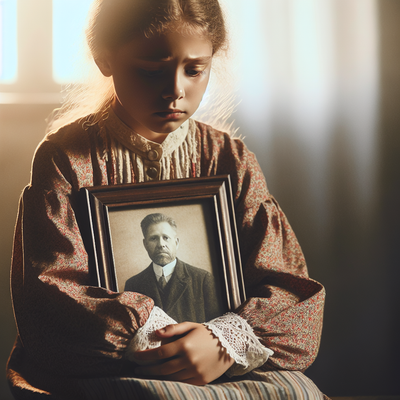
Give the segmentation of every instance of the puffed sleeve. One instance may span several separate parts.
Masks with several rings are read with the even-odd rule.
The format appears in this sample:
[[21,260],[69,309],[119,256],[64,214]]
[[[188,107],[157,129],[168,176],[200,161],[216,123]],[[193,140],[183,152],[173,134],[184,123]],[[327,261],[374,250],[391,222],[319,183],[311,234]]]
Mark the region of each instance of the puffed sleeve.
[[24,353],[25,364],[51,374],[55,372],[60,376],[84,376],[88,374],[116,374],[121,368],[123,355],[127,346],[139,327],[144,325],[153,307],[153,299],[133,292],[116,293],[97,287],[89,286],[88,260],[77,221],[77,199],[79,188],[92,182],[94,165],[99,170],[98,161],[94,161],[87,138],[82,136],[76,140],[71,139],[68,152],[50,137],[39,146],[33,161],[31,184],[22,193],[15,235],[11,277],[13,303],[18,330],[18,334]]
[[309,278],[304,257],[295,235],[284,214],[275,200],[268,191],[263,174],[253,153],[249,151],[241,140],[234,139],[200,123],[198,127],[201,139],[202,175],[230,174],[235,202],[235,209],[247,299],[236,312],[250,324],[263,345],[275,352],[262,368],[267,370],[274,369],[304,370],[313,362],[318,352],[322,327],[322,322],[325,293],[323,286],[317,282]]

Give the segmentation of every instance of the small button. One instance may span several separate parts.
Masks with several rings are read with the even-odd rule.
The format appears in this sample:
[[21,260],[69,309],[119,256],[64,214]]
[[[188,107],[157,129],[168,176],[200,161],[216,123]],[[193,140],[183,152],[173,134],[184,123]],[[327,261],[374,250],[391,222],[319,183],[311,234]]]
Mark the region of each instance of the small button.
[[158,174],[158,172],[156,168],[155,167],[152,167],[148,168],[146,172],[149,177],[153,179],[157,178]]
[[148,159],[152,161],[153,161],[157,160],[158,156],[158,152],[155,150],[150,150],[148,153]]

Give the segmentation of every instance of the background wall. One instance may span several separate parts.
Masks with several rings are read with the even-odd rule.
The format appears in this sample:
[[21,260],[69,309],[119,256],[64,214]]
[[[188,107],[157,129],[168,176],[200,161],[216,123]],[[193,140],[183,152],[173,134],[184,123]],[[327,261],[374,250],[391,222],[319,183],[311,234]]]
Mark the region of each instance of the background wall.
[[[309,0],[254,1],[254,8],[247,3],[238,15],[230,11],[234,33],[240,32],[240,43],[233,53],[248,67],[238,66],[241,84],[236,91],[241,100],[234,118],[249,148],[255,152],[265,173],[270,189],[282,206],[299,238],[308,261],[311,276],[326,285],[327,298],[323,336],[319,357],[307,373],[325,393],[332,396],[371,395],[400,395],[400,386],[398,382],[400,348],[398,339],[400,306],[397,286],[400,278],[398,249],[400,216],[398,209],[400,202],[400,114],[397,109],[400,103],[400,3],[396,0],[326,0],[324,8]],[[57,106],[59,87],[52,81],[51,62],[51,0],[20,0],[20,25],[25,27],[19,34],[20,81],[12,86],[0,85],[0,224],[0,315],[2,328],[0,332],[0,364],[5,365],[15,334],[9,291],[9,270],[13,231],[19,195],[28,182],[32,155],[45,130],[45,118]],[[302,19],[314,14],[314,21],[322,21],[317,31],[304,31]],[[10,398],[4,378],[0,382],[0,398]],[[259,56],[271,56],[260,61]],[[255,32],[251,26],[260,26]],[[229,4],[241,4],[233,0]]]

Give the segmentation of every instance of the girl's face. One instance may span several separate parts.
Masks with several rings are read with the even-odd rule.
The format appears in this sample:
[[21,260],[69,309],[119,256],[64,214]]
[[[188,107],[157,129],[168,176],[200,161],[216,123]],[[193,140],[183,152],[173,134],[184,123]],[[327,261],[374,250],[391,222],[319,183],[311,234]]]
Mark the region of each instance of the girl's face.
[[105,76],[112,76],[116,95],[113,105],[116,114],[129,126],[138,133],[148,139],[161,143],[169,133],[175,130],[195,112],[199,105],[208,84],[212,58],[212,46],[210,41],[201,35],[188,34],[184,35],[174,32],[151,38],[137,37],[106,55],[103,60],[98,60],[98,65]]

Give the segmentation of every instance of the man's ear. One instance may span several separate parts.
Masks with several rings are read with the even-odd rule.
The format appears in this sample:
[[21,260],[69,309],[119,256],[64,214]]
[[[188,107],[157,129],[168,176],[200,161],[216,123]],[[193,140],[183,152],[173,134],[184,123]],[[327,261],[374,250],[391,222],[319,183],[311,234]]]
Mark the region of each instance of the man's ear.
[[95,62],[98,67],[103,75],[107,77],[113,76],[112,75],[112,69],[109,61],[110,59],[110,55],[108,51],[104,51],[100,56],[95,59]]
[[178,249],[179,245],[179,237],[176,237],[175,242],[176,240],[176,249]]

